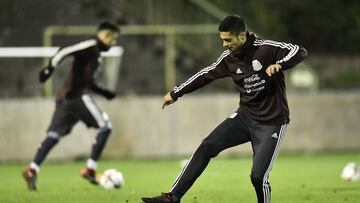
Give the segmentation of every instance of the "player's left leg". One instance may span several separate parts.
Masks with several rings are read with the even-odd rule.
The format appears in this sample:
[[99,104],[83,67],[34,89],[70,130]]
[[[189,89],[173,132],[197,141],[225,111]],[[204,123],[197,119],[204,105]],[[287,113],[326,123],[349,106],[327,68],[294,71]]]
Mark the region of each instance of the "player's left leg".
[[254,154],[253,157],[253,164],[251,174],[250,176],[257,195],[258,203],[270,203],[271,197],[271,189],[269,181],[269,174],[277,157],[285,132],[287,124],[279,126],[263,125],[255,126],[251,136],[251,142]]
[[89,158],[87,162],[87,167],[81,170],[81,175],[92,183],[97,185],[98,181],[96,175],[97,162],[99,159],[104,149],[110,134],[112,130],[112,125],[107,114],[100,109],[89,95],[83,95],[79,101],[75,107],[74,105],[74,114],[89,127],[93,127],[99,129],[95,140],[92,146],[91,153]]

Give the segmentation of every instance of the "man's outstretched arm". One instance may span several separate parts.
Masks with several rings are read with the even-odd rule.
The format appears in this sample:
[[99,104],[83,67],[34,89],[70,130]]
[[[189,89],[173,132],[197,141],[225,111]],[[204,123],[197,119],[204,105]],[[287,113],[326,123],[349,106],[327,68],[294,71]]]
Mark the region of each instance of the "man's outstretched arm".
[[65,58],[70,55],[72,55],[78,52],[88,48],[96,45],[96,40],[92,39],[89,40],[83,41],[79,43],[69,46],[61,48],[50,60],[49,65],[43,68],[39,73],[39,80],[42,84],[43,83],[48,79],[49,79],[55,69],[61,62]]
[[167,93],[164,97],[163,108],[175,102],[180,97],[187,93],[193,92],[194,91],[208,84],[214,80],[216,79],[225,77],[229,75],[228,68],[224,60],[224,58],[228,56],[231,53],[228,51],[224,51],[220,57],[214,63],[207,67],[202,69],[180,85],[176,86],[172,91]]

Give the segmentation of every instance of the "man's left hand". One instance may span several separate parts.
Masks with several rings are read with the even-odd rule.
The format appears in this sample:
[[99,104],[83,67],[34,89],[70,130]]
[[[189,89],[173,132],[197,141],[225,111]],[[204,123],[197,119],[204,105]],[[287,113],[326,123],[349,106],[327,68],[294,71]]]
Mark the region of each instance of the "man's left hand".
[[42,83],[44,83],[52,74],[54,70],[54,67],[50,66],[43,68],[39,73],[39,81]]
[[277,64],[273,64],[269,66],[268,66],[266,70],[267,75],[270,76],[271,76],[277,72],[279,72],[281,69],[281,65]]

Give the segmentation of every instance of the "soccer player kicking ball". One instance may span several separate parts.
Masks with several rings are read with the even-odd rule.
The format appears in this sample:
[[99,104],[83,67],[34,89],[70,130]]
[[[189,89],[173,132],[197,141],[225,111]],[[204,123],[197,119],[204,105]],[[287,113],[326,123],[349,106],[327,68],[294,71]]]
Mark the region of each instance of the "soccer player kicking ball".
[[73,127],[79,120],[85,123],[89,127],[93,127],[99,130],[92,148],[91,155],[87,162],[87,167],[80,171],[81,175],[92,183],[97,185],[96,172],[97,162],[103,150],[112,129],[112,126],[106,113],[99,108],[91,97],[87,92],[92,91],[105,97],[110,100],[116,96],[114,92],[105,89],[95,83],[96,76],[100,70],[101,57],[100,52],[108,51],[111,47],[116,44],[120,31],[118,27],[108,22],[104,22],[98,26],[98,29],[94,38],[69,46],[61,48],[51,59],[48,66],[42,70],[39,75],[40,82],[43,83],[48,79],[59,64],[65,57],[70,56],[74,57],[72,68],[67,79],[57,93],[56,102],[56,108],[50,125],[47,131],[47,136],[40,145],[33,160],[28,167],[24,168],[23,175],[29,190],[37,190],[36,183],[37,176],[40,170],[40,166],[52,148],[58,143],[61,138],[70,133]]
[[210,133],[202,142],[183,169],[175,181],[169,193],[163,193],[159,196],[150,198],[146,197],[141,199],[146,203],[179,203],[181,199],[205,169],[211,158],[215,157],[225,149],[251,141],[253,152],[253,163],[250,177],[256,192],[258,203],[270,203],[271,193],[269,175],[279,151],[289,120],[289,115],[285,87],[284,71],[293,67],[303,60],[307,55],[307,50],[297,45],[257,38],[254,34],[247,31],[245,22],[240,16],[232,15],[225,18],[218,27],[219,34],[225,48],[227,48],[213,64],[203,69],[165,95],[163,108],[173,103],[180,97],[187,93],[194,91],[219,78],[230,77],[238,87],[240,94],[240,105],[237,111],[231,115]]

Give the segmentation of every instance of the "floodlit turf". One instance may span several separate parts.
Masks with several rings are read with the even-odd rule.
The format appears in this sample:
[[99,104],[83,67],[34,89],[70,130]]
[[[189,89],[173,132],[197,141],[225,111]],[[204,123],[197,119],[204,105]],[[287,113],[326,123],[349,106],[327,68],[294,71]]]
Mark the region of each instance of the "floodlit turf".
[[[45,163],[39,177],[38,192],[28,192],[22,179],[21,172],[24,165],[16,164],[0,164],[0,203],[7,203],[92,203],[123,203],[127,202],[139,203],[142,196],[150,196],[159,194],[159,192],[168,190],[180,170],[180,159],[173,160],[114,160],[101,162],[100,169],[117,168],[124,173],[126,183],[125,187],[119,190],[106,191],[100,187],[93,186],[84,181],[78,174],[84,162],[50,163]],[[343,182],[339,177],[343,166],[350,161],[360,162],[360,153],[356,154],[335,154],[306,156],[302,155],[280,155],[270,175],[273,193],[272,202],[279,203],[360,203],[360,182]],[[217,158],[211,161],[207,169],[183,199],[183,203],[256,203],[256,198],[248,176],[251,165],[251,160],[250,156],[235,158]]]

